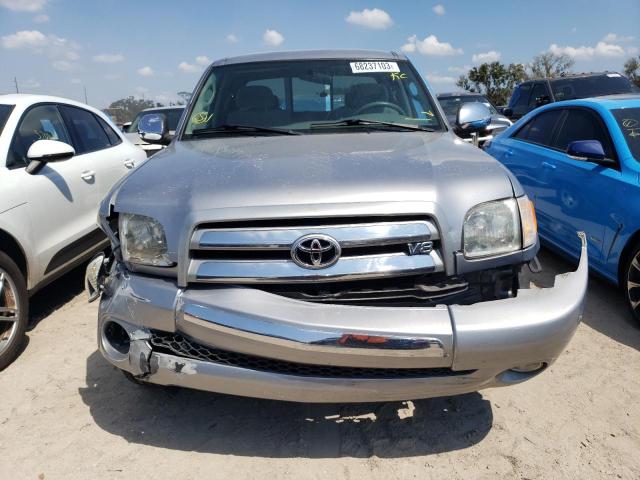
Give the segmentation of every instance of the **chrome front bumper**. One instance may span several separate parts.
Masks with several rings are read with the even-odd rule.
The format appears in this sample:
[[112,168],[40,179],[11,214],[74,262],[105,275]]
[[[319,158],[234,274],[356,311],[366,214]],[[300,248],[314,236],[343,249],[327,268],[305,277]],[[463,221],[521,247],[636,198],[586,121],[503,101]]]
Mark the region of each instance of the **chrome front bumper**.
[[[110,274],[100,305],[98,336],[100,350],[108,361],[144,381],[238,395],[305,402],[352,402],[402,400],[466,393],[488,387],[508,385],[527,380],[545,368],[525,374],[512,370],[525,365],[550,364],[559,356],[573,335],[581,319],[588,277],[585,237],[577,271],[557,276],[554,287],[545,289],[521,289],[516,298],[480,303],[468,306],[438,306],[430,308],[411,308],[367,307],[315,304],[286,298],[251,288],[201,286],[181,291],[172,280],[135,275],[123,270]],[[327,366],[370,369],[415,368],[451,371],[450,375],[427,375],[423,378],[379,378],[294,375],[219,363],[157,350],[151,343],[153,331],[178,333],[204,346],[244,355],[297,365]],[[128,349],[115,349],[106,337],[105,327],[114,321],[126,330],[129,340]]]

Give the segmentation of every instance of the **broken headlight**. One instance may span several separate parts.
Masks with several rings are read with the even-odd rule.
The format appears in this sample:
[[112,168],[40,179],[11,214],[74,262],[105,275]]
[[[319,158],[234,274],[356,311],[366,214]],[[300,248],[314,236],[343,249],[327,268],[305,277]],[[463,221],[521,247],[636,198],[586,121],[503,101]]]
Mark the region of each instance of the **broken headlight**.
[[134,214],[121,214],[119,217],[119,230],[121,249],[123,260],[130,263],[155,266],[170,266],[173,264],[168,257],[166,239],[163,227],[158,221],[150,217]]

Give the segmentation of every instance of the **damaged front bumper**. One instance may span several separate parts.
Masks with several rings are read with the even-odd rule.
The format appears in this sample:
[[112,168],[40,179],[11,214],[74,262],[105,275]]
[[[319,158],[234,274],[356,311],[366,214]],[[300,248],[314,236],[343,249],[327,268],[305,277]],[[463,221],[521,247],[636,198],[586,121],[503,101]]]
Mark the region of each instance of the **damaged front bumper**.
[[552,288],[519,290],[517,297],[462,306],[458,305],[415,308],[368,307],[316,304],[287,298],[251,288],[205,286],[180,290],[172,280],[139,275],[115,268],[107,279],[99,310],[98,342],[101,352],[109,362],[143,381],[237,395],[305,402],[358,402],[414,399],[465,393],[489,387],[515,384],[533,377],[556,359],[574,334],[581,318],[588,277],[586,240],[581,236],[584,245],[576,272],[558,275]]

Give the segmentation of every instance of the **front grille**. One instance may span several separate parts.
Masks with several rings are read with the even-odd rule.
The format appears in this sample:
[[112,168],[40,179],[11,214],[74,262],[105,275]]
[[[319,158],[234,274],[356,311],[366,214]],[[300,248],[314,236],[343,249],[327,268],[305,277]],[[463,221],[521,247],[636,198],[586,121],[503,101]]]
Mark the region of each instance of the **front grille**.
[[263,372],[305,377],[328,378],[373,379],[427,378],[436,377],[469,375],[476,370],[454,371],[448,368],[370,368],[304,364],[272,359],[214,348],[200,344],[181,334],[156,331],[152,331],[150,342],[154,351],[171,354],[192,359]]
[[[442,272],[444,268],[440,253],[440,239],[437,227],[430,218],[422,216],[391,216],[385,217],[290,219],[200,224],[195,230],[189,245],[189,263],[186,282],[224,283],[228,284],[259,283],[281,284],[293,282],[330,282],[407,276]],[[315,236],[328,238],[339,245],[339,259],[322,268],[308,268],[300,263],[300,254],[294,246],[299,239]],[[294,261],[292,249],[296,250],[298,257]]]

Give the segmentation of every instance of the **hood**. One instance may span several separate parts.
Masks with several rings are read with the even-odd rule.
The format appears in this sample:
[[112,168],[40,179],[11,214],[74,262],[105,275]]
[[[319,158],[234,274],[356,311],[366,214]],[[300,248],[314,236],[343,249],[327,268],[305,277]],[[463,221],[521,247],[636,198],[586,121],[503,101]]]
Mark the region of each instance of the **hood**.
[[[307,215],[314,216],[328,215],[325,205],[341,206],[344,212],[346,205],[400,202],[421,202],[441,205],[454,216],[461,217],[471,206],[485,201],[513,196],[513,190],[509,175],[502,165],[477,148],[466,144],[451,133],[377,132],[367,133],[318,134],[294,136],[271,136],[216,138],[173,142],[169,147],[151,158],[116,187],[108,198],[118,212],[138,213],[156,218],[164,224],[184,225],[188,218],[208,221]],[[179,234],[167,231],[167,241],[171,243],[170,237]]]

